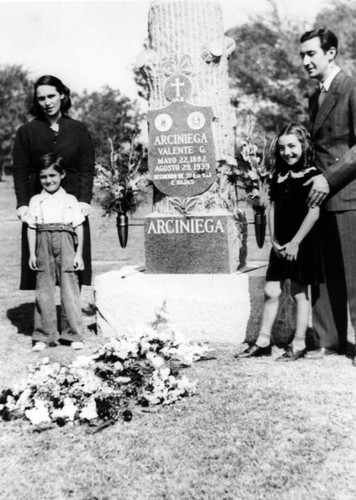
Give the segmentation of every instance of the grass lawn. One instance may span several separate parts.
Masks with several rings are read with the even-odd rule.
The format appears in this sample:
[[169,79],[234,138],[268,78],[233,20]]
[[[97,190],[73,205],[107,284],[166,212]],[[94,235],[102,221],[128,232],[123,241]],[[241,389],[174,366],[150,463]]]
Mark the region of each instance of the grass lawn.
[[[235,361],[234,346],[215,344],[215,359],[199,362],[184,371],[189,379],[198,380],[197,395],[170,406],[135,410],[132,422],[120,422],[93,435],[83,426],[56,427],[41,433],[35,432],[28,422],[20,420],[0,423],[0,499],[19,500],[91,500],[192,499],[227,500],[272,499],[339,500],[356,498],[356,370],[347,358],[336,356],[313,362],[306,360],[281,365],[273,361],[278,351],[271,358]],[[7,178],[0,186],[1,249],[0,284],[0,358],[1,368],[0,389],[8,387],[26,375],[28,365],[49,354],[51,361],[69,362],[77,355],[66,347],[56,347],[45,353],[31,353],[31,336],[34,293],[19,291],[20,225],[15,215],[15,199],[11,180]],[[131,226],[127,250],[120,249],[114,220],[104,221],[96,207],[91,218],[94,275],[129,264],[144,264],[143,229],[141,225]],[[95,333],[95,317],[92,310],[93,292],[92,287],[84,287],[82,297],[86,331],[85,354],[91,352],[102,340]],[[248,336],[254,336],[258,327],[263,278],[252,281],[253,308],[257,312],[250,322]],[[257,249],[251,236],[249,240],[249,259],[264,260],[268,249]],[[283,337],[287,323],[285,318],[278,323],[277,334]]]

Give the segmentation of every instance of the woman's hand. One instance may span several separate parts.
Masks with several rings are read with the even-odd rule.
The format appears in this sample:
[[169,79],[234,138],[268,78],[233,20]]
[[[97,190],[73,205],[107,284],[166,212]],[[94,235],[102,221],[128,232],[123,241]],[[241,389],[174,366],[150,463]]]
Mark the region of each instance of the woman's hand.
[[79,202],[79,205],[82,213],[84,217],[90,216],[89,215],[91,211],[91,207],[90,204],[83,202]]
[[288,261],[292,261],[297,259],[297,257],[299,249],[299,243],[291,241],[285,245],[285,257]]
[[30,255],[29,262],[29,266],[31,270],[38,270],[37,261],[36,255]]
[[84,262],[82,256],[83,255],[76,254],[74,260],[73,265],[75,270],[78,271],[83,271],[84,269]]
[[272,246],[274,251],[278,257],[283,258],[285,257],[285,246],[283,246],[278,243],[274,240],[272,240]]
[[29,211],[29,207],[24,205],[22,206],[20,206],[17,210],[17,215],[20,220],[24,223],[27,222],[27,219],[30,213]]

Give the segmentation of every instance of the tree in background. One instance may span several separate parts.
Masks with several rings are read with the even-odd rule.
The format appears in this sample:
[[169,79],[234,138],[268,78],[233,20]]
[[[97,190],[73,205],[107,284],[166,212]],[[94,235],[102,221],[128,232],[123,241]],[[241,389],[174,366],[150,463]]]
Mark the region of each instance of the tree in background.
[[259,20],[249,24],[245,24],[231,30],[226,34],[234,39],[237,47],[231,58],[229,66],[230,83],[233,95],[232,101],[235,107],[238,124],[241,128],[246,128],[246,119],[252,120],[264,135],[271,137],[286,123],[292,121],[307,122],[307,96],[313,87],[303,69],[300,62],[299,53],[299,31],[287,31],[285,27],[263,24]]
[[5,65],[0,67],[0,107],[1,111],[0,116],[0,180],[2,180],[5,167],[11,164],[12,153],[14,136],[19,126],[28,119],[28,115],[27,111],[29,107],[32,88],[32,83],[28,76],[28,72],[19,65]]
[[72,116],[82,121],[87,125],[93,139],[97,162],[103,165],[108,164],[110,157],[110,146],[108,138],[112,140],[114,149],[118,149],[119,145],[126,142],[132,142],[133,138],[140,133],[140,127],[143,117],[136,104],[127,97],[122,95],[120,91],[106,86],[100,91],[96,91],[89,94],[85,91],[83,95],[73,95],[73,109]]
[[[286,18],[286,5],[279,0],[267,0],[271,8],[269,17],[263,19],[257,18],[248,23],[229,30],[227,35],[234,38],[237,47],[230,60],[229,71],[232,93],[232,102],[235,107],[237,120],[236,131],[237,137],[244,136],[251,123],[255,124],[255,130],[270,138],[287,122],[296,121],[308,125],[307,105],[309,95],[315,91],[316,82],[311,81],[302,66],[299,55],[299,40],[302,33],[312,27],[304,22]],[[356,74],[356,26],[354,22],[356,14],[356,0],[340,0],[332,2],[317,15],[313,27],[327,27],[335,32],[340,41],[340,64],[347,72]]]

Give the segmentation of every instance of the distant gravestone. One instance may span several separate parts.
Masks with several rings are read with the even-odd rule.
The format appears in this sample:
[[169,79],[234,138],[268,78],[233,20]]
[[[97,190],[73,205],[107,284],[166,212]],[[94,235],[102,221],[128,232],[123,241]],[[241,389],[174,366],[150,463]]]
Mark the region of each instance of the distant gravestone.
[[237,220],[229,209],[229,200],[223,195],[221,175],[217,175],[217,163],[233,153],[233,134],[227,72],[227,59],[233,47],[230,39],[224,37],[220,5],[215,2],[171,2],[160,1],[152,3],[149,15],[149,32],[150,46],[143,55],[140,65],[149,83],[150,93],[148,118],[149,130],[149,150],[148,159],[151,178],[154,185],[154,205],[152,214],[145,218],[145,240],[146,270],[150,273],[231,273],[236,271],[239,265],[240,236]]

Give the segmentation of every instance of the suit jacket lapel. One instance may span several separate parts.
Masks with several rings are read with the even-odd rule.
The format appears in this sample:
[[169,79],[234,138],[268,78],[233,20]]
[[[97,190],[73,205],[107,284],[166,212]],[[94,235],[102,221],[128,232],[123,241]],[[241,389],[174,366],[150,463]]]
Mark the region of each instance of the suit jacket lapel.
[[[319,110],[317,112],[314,123],[312,129],[312,135],[315,135],[318,130],[328,116],[335,105],[338,99],[340,92],[345,76],[341,71],[335,77],[331,84],[331,85],[323,103]],[[314,104],[317,99],[315,94]]]

